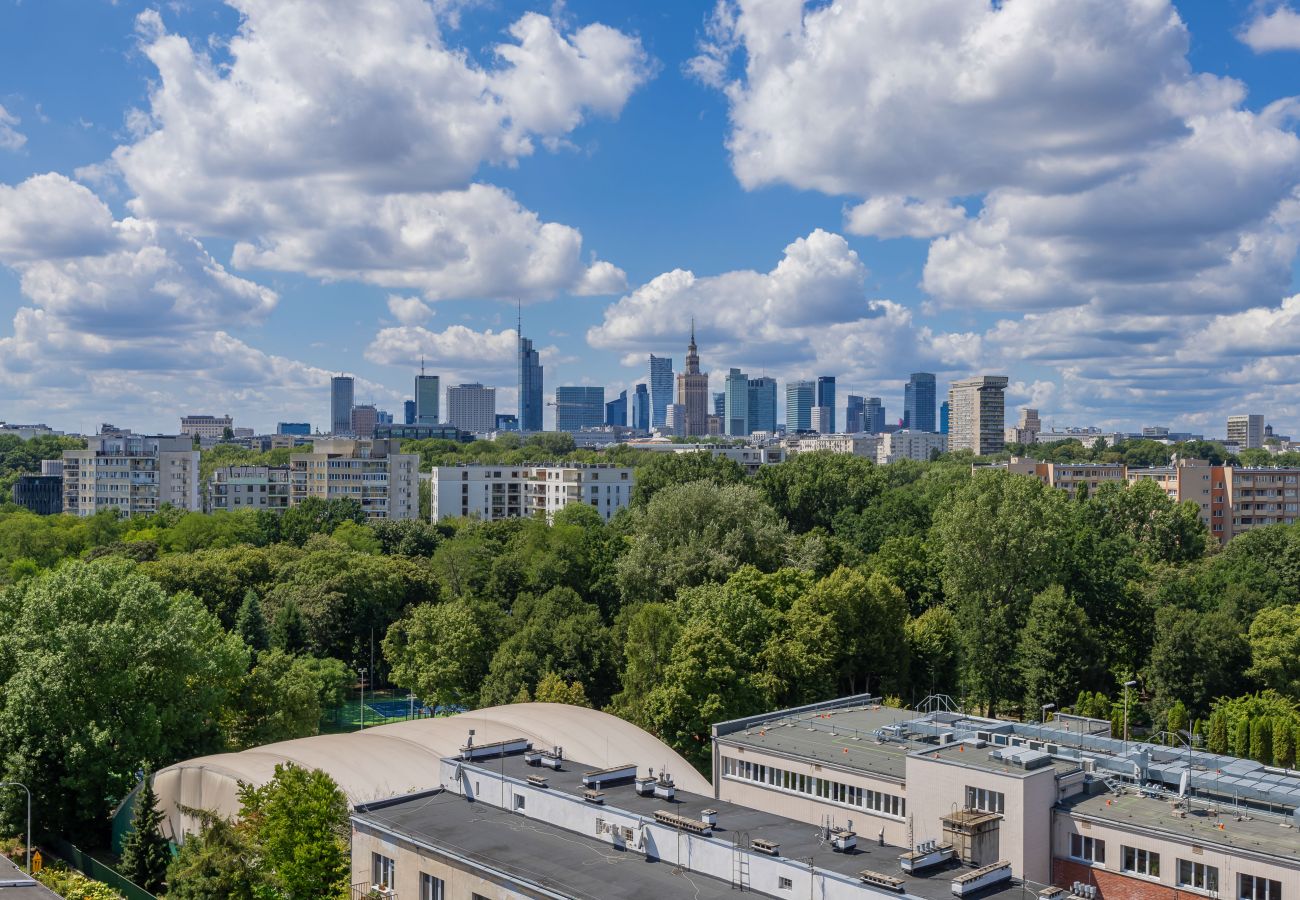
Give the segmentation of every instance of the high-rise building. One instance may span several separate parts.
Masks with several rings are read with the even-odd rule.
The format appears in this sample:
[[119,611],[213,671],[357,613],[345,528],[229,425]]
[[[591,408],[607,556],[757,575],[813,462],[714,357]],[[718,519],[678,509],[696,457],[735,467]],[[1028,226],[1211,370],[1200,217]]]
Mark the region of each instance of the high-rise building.
[[310,423],[302,423],[280,422],[277,426],[276,434],[281,435],[293,435],[308,436],[312,433]]
[[629,423],[630,427],[642,431],[650,431],[650,410],[651,406],[649,392],[645,384],[637,383],[631,399],[631,417]]
[[949,450],[971,450],[977,457],[1002,452],[1005,446],[1005,390],[1009,382],[1007,376],[977,376],[952,382],[949,391],[950,418]]
[[786,429],[788,433],[794,433],[811,430],[811,415],[815,402],[815,384],[811,381],[794,381],[786,383]]
[[628,409],[628,403],[627,390],[620,392],[618,398],[605,403],[605,425],[625,428],[628,423],[627,415]]
[[854,434],[866,431],[864,416],[865,403],[863,397],[851,394],[846,396],[845,421],[844,426],[846,434]]
[[721,418],[725,416],[725,404],[726,392],[712,392],[712,415],[716,417]]
[[599,428],[604,422],[604,387],[562,386],[556,388],[555,396],[556,418],[556,430],[563,432],[576,432],[586,428]]
[[1020,418],[1017,426],[1006,428],[1006,438],[1007,442],[1026,444],[1034,444],[1038,442],[1038,435],[1042,430],[1041,421],[1036,408],[1021,408]]
[[231,416],[195,415],[181,417],[179,434],[202,439],[222,439],[228,430],[233,434],[233,420]]
[[777,429],[777,383],[775,379],[767,376],[749,379],[748,392],[749,432],[775,433]]
[[414,393],[415,411],[415,422],[408,424],[438,424],[440,420],[440,376],[425,374],[422,359],[420,374],[415,377]]
[[946,435],[949,433],[950,413],[950,404],[946,399],[940,404],[939,421],[939,433]]
[[936,432],[936,379],[933,373],[912,373],[905,387],[904,418],[904,427],[913,431]]
[[532,340],[523,337],[520,330],[518,357],[519,355],[518,416],[520,430],[528,432],[537,432],[543,429],[544,396],[543,391],[543,369],[538,351],[534,350]]
[[748,404],[749,396],[749,378],[739,368],[731,368],[725,380],[724,400],[723,431],[725,435],[735,437],[746,436],[750,433]]
[[456,385],[447,389],[447,422],[460,430],[474,434],[487,433],[495,429],[495,388],[486,387],[479,383]]
[[810,423],[810,429],[818,434],[834,434],[833,415],[831,408],[823,406],[816,406],[811,410]]
[[354,404],[354,378],[341,375],[331,378],[331,410],[330,425],[331,433],[337,435],[346,435],[350,433],[351,423],[351,411]]
[[603,464],[560,463],[551,465],[504,466],[499,464],[433,467],[431,484],[431,518],[436,522],[442,519],[472,517],[490,521],[508,518],[533,517],[541,512],[549,523],[561,509],[572,504],[589,505],[606,520],[629,504],[635,477],[634,469]]
[[819,433],[835,433],[836,429],[835,405],[836,401],[836,380],[834,376],[822,376],[817,379],[816,396],[815,406],[825,408],[830,411],[824,415],[822,423],[825,427],[824,431],[818,428]]
[[649,390],[651,405],[651,428],[660,428],[665,425],[668,407],[673,401],[673,373],[671,358],[656,357],[652,353],[649,358]]
[[691,337],[686,358],[685,371],[677,376],[677,402],[685,407],[684,434],[690,436],[707,435],[708,431],[707,423],[709,394],[707,373],[701,372],[694,332],[694,325],[692,321]]
[[403,424],[408,425],[412,425],[416,424],[416,400],[405,400],[403,403]]
[[668,406],[665,418],[665,422],[661,429],[662,433],[671,436],[685,436],[686,411],[684,404],[673,403]]
[[269,509],[278,513],[289,507],[290,494],[290,470],[288,466],[269,466],[242,465],[216,468],[207,480],[205,512]]
[[350,428],[349,433],[358,438],[367,439],[373,438],[375,427],[378,421],[378,412],[375,406],[366,404],[353,407],[351,411]]
[[88,437],[86,449],[64,451],[63,511],[72,515],[89,516],[103,510],[113,510],[125,517],[154,514],[166,503],[183,510],[200,511],[199,476],[199,452],[194,450],[191,436],[145,436],[117,432]]
[[881,399],[877,397],[868,397],[864,402],[864,409],[863,413],[865,432],[878,434],[885,432],[885,423],[886,411]]
[[1249,449],[1262,448],[1264,444],[1264,416],[1259,414],[1230,415],[1227,420],[1227,442],[1236,444],[1242,449]]
[[293,453],[290,458],[290,506],[297,506],[309,497],[324,499],[354,499],[360,504],[368,519],[405,520],[419,516],[419,454],[401,454],[399,440],[359,440],[336,438],[315,441],[311,453]]
[[499,413],[495,415],[495,425],[497,431],[519,431],[519,424],[517,415],[512,413]]

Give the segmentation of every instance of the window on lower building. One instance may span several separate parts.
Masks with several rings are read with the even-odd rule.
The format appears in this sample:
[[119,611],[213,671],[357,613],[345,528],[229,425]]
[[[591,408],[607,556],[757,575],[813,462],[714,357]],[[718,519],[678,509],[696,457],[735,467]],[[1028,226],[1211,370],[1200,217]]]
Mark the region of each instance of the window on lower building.
[[1105,840],[1084,836],[1076,833],[1070,835],[1070,853],[1072,857],[1078,860],[1100,864],[1105,864]]
[[1160,858],[1158,853],[1150,851],[1126,846],[1122,846],[1122,871],[1154,877],[1160,877]]
[[966,808],[996,813],[1005,813],[1005,797],[1003,793],[982,788],[966,786]]
[[372,884],[392,886],[395,881],[395,863],[393,859],[378,853],[372,853]]
[[1188,860],[1178,859],[1177,883],[1179,887],[1186,887],[1208,892],[1218,892],[1218,868],[1204,864]]
[[779,875],[778,884],[779,889],[784,890],[792,890],[793,884],[792,879]]
[[1263,877],[1240,874],[1239,879],[1239,900],[1282,900],[1282,891],[1280,881],[1268,879]]
[[420,873],[419,900],[445,900],[445,884],[443,880],[426,873]]

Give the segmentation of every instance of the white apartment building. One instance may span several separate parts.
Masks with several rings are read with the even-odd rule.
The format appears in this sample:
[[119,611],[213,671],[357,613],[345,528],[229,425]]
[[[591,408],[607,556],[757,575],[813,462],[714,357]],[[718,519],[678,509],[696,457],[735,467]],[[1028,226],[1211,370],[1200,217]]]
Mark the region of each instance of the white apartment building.
[[127,517],[154,514],[165,504],[195,512],[201,509],[199,493],[199,453],[193,449],[190,436],[146,436],[118,433],[88,437],[86,450],[65,450],[63,458],[63,512],[87,517],[103,510],[114,510]]
[[1007,376],[979,376],[951,382],[949,393],[949,450],[969,450],[978,456],[1001,453],[1005,444],[1005,390],[1009,382]]
[[447,387],[447,423],[463,431],[473,434],[485,434],[496,430],[495,407],[495,389],[478,383]]
[[290,470],[288,466],[230,466],[216,469],[209,478],[206,487],[206,511],[211,512],[247,509],[281,511],[289,507],[290,493]]
[[433,468],[431,484],[431,518],[435,522],[445,518],[472,517],[489,520],[543,515],[550,522],[562,508],[575,503],[590,504],[606,521],[629,504],[634,483],[634,469],[602,464],[565,464],[547,465],[526,464],[522,465],[464,465]]
[[333,438],[315,441],[312,452],[293,454],[290,463],[290,505],[294,507],[309,497],[325,499],[353,499],[359,502],[369,519],[410,519],[419,516],[419,455],[400,453],[400,441],[382,439],[368,440]]
[[878,436],[879,442],[875,458],[877,463],[883,465],[902,460],[929,460],[932,454],[947,452],[948,435],[935,432],[901,430],[894,432],[887,432]]
[[865,433],[855,434],[830,434],[792,438],[786,439],[786,448],[790,455],[822,451],[843,454],[849,454],[875,460],[880,446],[881,435]]
[[233,418],[228,415],[223,416],[201,415],[190,415],[181,417],[180,422],[180,434],[203,439],[220,439],[224,436],[226,429],[231,429],[233,434]]
[[1230,415],[1227,420],[1227,443],[1236,445],[1242,449],[1254,449],[1263,447],[1265,426],[1263,414]]

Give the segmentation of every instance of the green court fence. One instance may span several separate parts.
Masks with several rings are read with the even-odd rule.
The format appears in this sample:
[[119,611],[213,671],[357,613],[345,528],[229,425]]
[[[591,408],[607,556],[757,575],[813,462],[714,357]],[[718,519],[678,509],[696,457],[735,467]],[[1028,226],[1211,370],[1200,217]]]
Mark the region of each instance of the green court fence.
[[60,840],[45,844],[58,857],[70,866],[90,878],[104,883],[125,896],[129,900],[156,900],[155,896],[136,885],[118,873],[108,865],[70,843]]

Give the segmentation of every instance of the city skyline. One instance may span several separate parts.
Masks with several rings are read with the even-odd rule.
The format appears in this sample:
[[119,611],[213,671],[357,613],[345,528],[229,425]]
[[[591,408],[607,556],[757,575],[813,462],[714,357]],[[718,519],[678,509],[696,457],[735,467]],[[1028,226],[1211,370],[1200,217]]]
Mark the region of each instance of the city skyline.
[[[1296,258],[1300,224],[1290,210],[1300,177],[1300,145],[1287,112],[1299,42],[1287,28],[1295,4],[1124,2],[1125,28],[1107,29],[1114,3],[968,4],[883,20],[870,0],[846,2],[842,26],[827,34],[824,8],[812,3],[793,28],[739,2],[709,21],[697,4],[442,5],[392,0],[390,16],[349,16],[347,3],[164,7],[88,1],[69,19],[57,3],[8,5],[0,14],[0,52],[12,65],[0,117],[0,419],[91,432],[104,419],[165,433],[175,408],[233,412],[261,432],[286,419],[324,425],[318,391],[333,373],[354,374],[356,400],[400,414],[422,355],[442,385],[495,385],[499,411],[518,409],[518,302],[549,385],[602,386],[610,398],[645,381],[648,354],[672,357],[678,375],[691,317],[714,390],[732,368],[781,383],[835,376],[837,396],[878,396],[897,422],[909,372],[934,372],[939,386],[981,373],[1009,373],[1006,408],[1038,407],[1050,421],[1134,431],[1147,424],[1208,433],[1239,409],[1266,409],[1279,430],[1300,432]],[[291,63],[316,38],[353,50],[331,71]],[[918,44],[912,15],[948,20],[951,29]],[[871,51],[818,57],[809,50],[825,38]],[[985,73],[975,103],[952,67]],[[402,79],[362,66],[364,58],[394,58]],[[945,77],[920,80],[908,62],[918,58]],[[1005,55],[984,56],[991,32],[1004,35]],[[1037,64],[1071,77],[1023,78]],[[827,102],[850,112],[825,129]],[[1096,36],[1090,56],[1066,35]],[[278,105],[296,92],[299,113]]]

